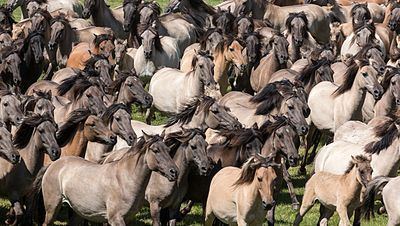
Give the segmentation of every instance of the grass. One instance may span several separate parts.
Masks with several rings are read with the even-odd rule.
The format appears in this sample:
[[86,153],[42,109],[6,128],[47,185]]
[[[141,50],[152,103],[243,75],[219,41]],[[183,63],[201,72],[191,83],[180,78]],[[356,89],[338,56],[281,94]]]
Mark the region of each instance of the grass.
[[[282,191],[277,200],[278,204],[276,214],[276,219],[277,225],[292,225],[297,212],[291,209],[291,204],[290,197],[286,188],[282,190]],[[307,180],[307,176],[301,176],[297,175],[297,168],[290,169],[290,170],[298,199],[301,201],[302,195],[304,192],[304,187]],[[202,215],[202,211],[200,206],[196,205],[180,225],[201,225]],[[307,213],[301,225],[315,225],[318,219],[319,213],[319,204],[317,204]],[[131,225],[151,225],[151,219],[148,208],[144,207],[136,216],[136,220]],[[362,221],[363,225],[374,226],[385,225],[387,221],[387,215],[382,215],[368,222]],[[4,199],[0,201],[0,225],[3,225],[4,220],[3,217],[10,206],[9,201]],[[139,109],[134,107],[133,112],[133,118],[136,120],[144,121],[144,114],[140,113]],[[163,124],[167,119],[157,112],[156,115],[156,119],[153,123],[157,125]],[[114,8],[122,4],[122,0],[110,0],[108,3]],[[330,225],[338,225],[338,217],[336,213],[330,221]],[[19,20],[21,17],[21,12],[18,8],[14,13],[15,20]],[[160,5],[164,8],[170,0],[157,0]],[[206,2],[212,5],[216,5],[221,1],[217,0],[206,0]],[[65,225],[64,220],[65,216],[63,216],[57,224],[61,225]],[[0,4],[4,2],[6,0],[0,0]],[[308,172],[311,172],[311,168],[308,168]]]

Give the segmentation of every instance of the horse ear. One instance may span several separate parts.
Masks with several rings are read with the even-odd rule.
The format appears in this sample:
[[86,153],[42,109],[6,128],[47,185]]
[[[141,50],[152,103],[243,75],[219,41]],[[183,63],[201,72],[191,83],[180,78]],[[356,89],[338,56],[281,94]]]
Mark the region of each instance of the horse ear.
[[156,26],[156,21],[153,21],[152,26],[151,24],[152,28],[154,28],[155,30]]
[[151,136],[147,134],[142,130],[142,133],[144,138],[146,142],[150,140],[151,138]]
[[166,134],[165,129],[164,129],[161,134],[161,136],[160,134],[161,138],[164,138]]
[[231,6],[228,6],[228,12],[231,12]]
[[251,128],[255,130],[256,130],[260,129],[258,128],[258,124],[256,123],[254,123]]
[[221,9],[218,5],[217,9],[217,13],[220,13],[221,11]]
[[123,41],[123,45],[127,46],[125,45],[129,44],[127,43],[127,39],[126,39]]
[[357,160],[352,154],[351,157],[353,163],[357,163]]
[[368,24],[370,25],[373,24],[373,19],[372,18],[368,20],[367,23]]
[[92,55],[93,57],[93,54],[91,50],[89,49],[88,51],[91,57]]

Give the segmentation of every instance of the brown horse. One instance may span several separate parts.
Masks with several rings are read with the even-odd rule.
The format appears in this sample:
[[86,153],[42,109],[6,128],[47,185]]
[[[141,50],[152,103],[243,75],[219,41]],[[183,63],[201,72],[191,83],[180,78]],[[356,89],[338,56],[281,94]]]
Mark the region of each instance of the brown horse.
[[6,46],[1,48],[0,53],[0,60],[1,58],[0,67],[0,74],[2,82],[6,83],[9,87],[12,87],[18,84],[20,84],[21,80],[20,69],[22,62],[18,53],[18,52],[15,47],[10,46]]
[[71,52],[67,61],[67,67],[78,68],[83,70],[85,66],[87,61],[91,58],[92,54],[97,55],[103,55],[108,58],[110,62],[114,62],[115,53],[114,38],[112,35],[103,34],[99,35],[95,35],[95,40],[91,44],[87,43],[79,43],[78,45],[74,46]]
[[281,34],[276,34],[270,41],[270,45],[273,47],[269,54],[261,58],[260,62],[257,68],[252,71],[250,78],[250,82],[252,87],[254,91],[258,92],[269,83],[270,77],[272,74],[280,69],[287,67],[288,59],[289,59],[288,48],[289,44],[285,38]]
[[21,102],[19,98],[14,94],[7,90],[0,90],[0,122],[3,123],[6,128],[10,131],[11,131],[12,126],[19,126],[22,121],[24,117],[24,116],[21,110]]
[[22,103],[23,107],[24,114],[27,114],[28,112],[32,112],[39,115],[46,115],[46,114],[50,115],[54,118],[54,112],[55,108],[53,104],[52,103],[52,92],[50,91],[40,91],[33,90],[33,94],[32,96],[28,96],[28,98]]

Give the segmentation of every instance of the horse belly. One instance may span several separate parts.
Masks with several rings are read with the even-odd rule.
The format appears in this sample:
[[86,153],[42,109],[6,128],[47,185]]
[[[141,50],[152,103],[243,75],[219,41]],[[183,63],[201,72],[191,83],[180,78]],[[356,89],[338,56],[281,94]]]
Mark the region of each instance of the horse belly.
[[334,127],[334,100],[332,94],[337,87],[329,82],[322,82],[318,84],[311,90],[308,101],[308,104],[311,110],[310,118],[315,126],[320,130],[328,130],[333,131]]

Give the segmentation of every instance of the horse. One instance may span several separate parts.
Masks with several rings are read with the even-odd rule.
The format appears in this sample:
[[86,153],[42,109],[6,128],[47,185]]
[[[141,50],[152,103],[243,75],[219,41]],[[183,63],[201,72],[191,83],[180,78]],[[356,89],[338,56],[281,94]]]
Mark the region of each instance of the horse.
[[329,43],[329,18],[327,14],[322,7],[315,5],[309,4],[303,5],[279,6],[273,4],[273,1],[239,0],[235,0],[236,9],[235,10],[236,14],[252,12],[253,19],[268,19],[276,30],[283,32],[285,28],[285,23],[288,17],[289,13],[299,12],[304,11],[306,14],[309,22],[308,27],[309,31],[315,40],[320,43]]
[[12,34],[12,33],[6,30],[2,30],[0,27],[0,46],[2,49],[6,47],[11,47],[13,43]]
[[50,115],[43,116],[35,114],[32,114],[24,119],[21,125],[17,129],[13,139],[13,144],[20,154],[22,161],[16,164],[12,164],[0,158],[2,176],[0,180],[2,181],[1,186],[2,194],[9,198],[12,204],[12,208],[11,212],[15,213],[16,221],[22,216],[24,208],[23,198],[27,195],[36,176],[43,165],[43,162],[45,154],[49,155],[52,161],[54,161],[60,157],[60,148],[57,142],[56,135],[57,126]]
[[77,68],[83,70],[85,66],[87,61],[94,55],[102,55],[110,60],[108,61],[114,64],[115,50],[114,41],[114,37],[106,34],[99,35],[95,35],[95,38],[92,44],[82,42],[77,45],[73,47],[66,64],[67,67]]
[[374,107],[374,115],[375,117],[382,116],[389,116],[395,112],[400,104],[400,88],[399,84],[400,74],[400,70],[397,68],[388,68],[381,83],[385,91],[382,96],[382,98],[378,101],[376,103]]
[[243,225],[252,224],[257,225],[261,225],[268,210],[272,208],[275,204],[273,193],[275,180],[277,176],[273,167],[277,167],[270,159],[255,155],[248,160],[241,168],[231,167],[227,167],[220,170],[213,178],[210,186],[205,213],[205,226],[212,226],[214,219],[217,218],[225,223]]
[[0,29],[8,31],[12,31],[13,29],[13,24],[16,23],[12,16],[12,12],[5,7],[4,6],[0,6],[0,14],[2,19],[0,21]]
[[315,48],[317,43],[310,34],[308,30],[308,20],[306,15],[303,11],[298,13],[289,13],[288,19],[286,21],[286,27],[288,34],[287,38],[289,45],[288,47],[289,57],[292,62],[296,62],[299,59],[309,55],[310,52]]
[[260,59],[260,63],[259,63],[258,67],[253,70],[250,76],[250,83],[253,90],[257,92],[261,90],[269,83],[270,77],[272,74],[280,69],[287,67],[289,57],[288,50],[289,43],[287,41],[282,35],[276,34],[270,41],[272,49],[269,54]]
[[[87,148],[88,142],[95,142],[107,145],[115,145],[117,141],[117,137],[109,128],[105,126],[102,119],[94,115],[87,109],[79,108],[68,114],[67,118],[60,127],[57,133],[57,137],[60,141],[60,145],[63,146],[61,156],[78,156],[84,158]],[[45,161],[45,165],[49,165],[50,161],[46,157]]]
[[351,156],[352,159],[348,167],[343,175],[337,175],[327,172],[317,172],[307,181],[302,203],[300,210],[295,219],[294,225],[298,226],[302,220],[303,216],[311,209],[317,199],[321,203],[320,210],[320,215],[318,224],[327,224],[329,220],[333,215],[336,208],[340,218],[339,225],[351,225],[349,218],[351,218],[352,212],[362,204],[362,189],[366,188],[372,176],[372,169],[370,163],[372,158],[361,155],[354,156],[356,157]]
[[142,41],[142,45],[138,49],[135,56],[134,61],[134,67],[139,76],[146,77],[150,77],[160,68],[165,67],[178,68],[181,54],[179,50],[177,41],[173,38],[165,36],[161,37],[160,36],[156,27],[152,25],[147,27],[141,34]]
[[294,86],[289,80],[284,80],[271,83],[264,87],[257,95],[253,96],[239,92],[233,91],[222,97],[219,101],[219,103],[229,108],[234,116],[236,116],[241,123],[248,127],[252,126],[256,121],[259,125],[263,123],[272,115],[282,114],[288,117],[291,122],[296,125],[296,129],[301,136],[308,132],[308,125],[305,119],[305,115],[308,115],[309,111],[307,104],[305,103],[305,99],[299,97],[295,91],[293,91]]
[[128,38],[129,42],[127,46],[135,48],[139,48],[140,44],[140,38],[137,27],[138,20],[138,16],[137,16],[140,3],[140,1],[136,0],[124,0],[123,2],[124,20],[123,24],[123,28],[125,32],[129,32],[129,36]]
[[[76,13],[80,16],[82,15],[82,11],[83,9],[81,3],[77,0],[66,1],[60,0],[48,0],[46,1],[38,1],[40,4],[41,8],[47,8],[48,12],[52,12],[59,9],[64,9],[69,10]],[[24,0],[8,0],[6,5],[7,9],[11,12],[15,10],[16,8],[21,7],[23,18],[28,18],[28,13],[27,6],[30,1]]]
[[393,226],[398,225],[400,221],[400,217],[398,213],[399,206],[397,202],[394,201],[398,193],[399,181],[399,177],[389,178],[391,177],[377,177],[370,181],[362,198],[365,200],[363,207],[362,205],[362,210],[361,215],[364,215],[368,220],[371,215],[374,217],[374,212],[373,214],[374,208],[375,196],[379,193],[381,193],[384,205],[388,215],[388,221],[387,225]]
[[217,8],[216,14],[212,15],[212,24],[217,28],[222,30],[222,34],[226,35],[228,34],[232,34],[234,29],[235,16],[229,11],[231,10],[222,10],[219,8]]
[[341,24],[338,22],[334,22],[330,24],[330,44],[333,48],[334,56],[339,57],[340,53],[340,50],[346,38],[343,33],[340,26]]
[[[53,102],[56,108],[55,111],[55,121],[58,123],[66,121],[66,116],[73,111],[79,108],[85,108],[89,110],[97,115],[101,115],[105,110],[106,108],[102,98],[104,94],[100,89],[100,88],[92,84],[91,82],[83,80],[79,80],[72,78],[69,83],[68,81],[58,87],[59,93],[62,95],[66,93],[70,90],[73,90],[72,96],[72,100],[70,102],[64,103],[57,98]],[[70,82],[74,83],[72,86]]]
[[[96,222],[107,222],[113,225],[126,225],[124,220],[138,212],[144,201],[145,189],[151,176],[152,171],[156,171],[167,177],[169,181],[176,181],[179,174],[177,166],[174,163],[169,154],[170,149],[162,142],[163,137],[144,135],[144,137],[133,147],[120,160],[104,164],[96,164],[78,157],[66,157],[59,160],[50,165],[46,170],[42,170],[40,175],[35,180],[35,188],[40,189],[43,196],[44,204],[46,211],[45,224],[49,224],[53,222],[54,218],[57,214],[64,196],[75,212],[85,219]],[[73,177],[77,180],[72,180],[64,181],[71,172],[75,175],[79,173],[80,177]],[[104,179],[117,177],[125,178],[115,183]],[[93,201],[87,202],[80,197],[85,197]],[[100,201],[105,205],[92,205]],[[86,188],[89,184],[91,188],[90,191]],[[61,177],[54,177],[57,173]],[[74,192],[79,192],[78,197]],[[89,209],[91,214],[86,214]],[[58,186],[63,183],[65,186]],[[131,175],[127,177],[121,175]],[[124,186],[123,190],[119,189]]]
[[[212,57],[205,52],[200,51],[194,60],[193,58],[192,65],[193,70],[187,74],[176,69],[168,68],[164,68],[156,72],[150,81],[149,92],[153,97],[153,106],[159,110],[168,114],[177,113],[181,110],[188,101],[198,98],[203,95],[206,88],[216,89],[216,83],[213,77],[213,70],[214,65],[212,61]],[[174,91],[167,91],[169,88],[164,85],[168,83],[173,84],[175,88]],[[152,115],[151,111],[147,117],[147,122],[150,122]],[[169,95],[165,94],[169,93]]]
[[[321,131],[326,131],[329,133],[334,133],[338,127],[347,121],[361,116],[361,108],[364,101],[366,92],[371,93],[376,100],[380,99],[384,90],[377,80],[377,72],[366,60],[353,59],[354,61],[348,69],[347,69],[344,83],[338,86],[331,82],[325,81],[318,84],[311,90],[308,100],[308,104],[311,110],[310,118],[313,124]],[[321,103],[325,103],[322,107]],[[329,106],[325,104],[330,103]]]
[[23,111],[24,115],[29,114],[27,113],[32,112],[39,115],[45,115],[47,114],[53,117],[54,117],[54,112],[55,108],[53,104],[52,103],[52,93],[51,91],[47,91],[33,90],[33,92],[32,96],[28,96],[28,98],[21,103],[23,107]]
[[21,102],[17,96],[9,91],[10,90],[0,90],[0,121],[10,132],[12,128],[12,125],[16,127],[20,125],[24,117],[24,115],[21,110]]
[[[21,69],[21,75],[25,75],[22,78],[20,86],[21,92],[25,92],[28,87],[35,82],[36,82],[43,72],[44,66],[43,59],[44,61],[44,56],[43,56],[45,44],[45,39],[43,33],[36,31],[30,31],[28,36],[25,40],[22,48],[20,54],[22,60]],[[30,76],[25,76],[28,74]]]
[[1,60],[0,67],[0,72],[1,80],[9,86],[10,88],[20,83],[21,81],[21,74],[20,67],[23,62],[22,62],[18,52],[15,47],[7,46],[1,48],[0,53]]
[[136,103],[140,105],[144,108],[150,108],[153,102],[153,97],[145,90],[141,81],[137,75],[131,72],[123,71],[118,74],[118,77],[109,85],[110,92],[116,95],[115,103],[121,103],[128,106],[132,104]]
[[165,142],[172,150],[173,160],[179,170],[179,175],[176,181],[171,182],[161,175],[157,173],[152,173],[145,193],[145,197],[150,206],[151,217],[153,221],[153,225],[161,225],[160,216],[161,209],[168,208],[170,224],[174,224],[176,220],[175,216],[178,211],[179,214],[179,208],[183,199],[185,196],[189,186],[189,173],[193,171],[197,172],[201,175],[204,176],[208,174],[210,167],[210,163],[206,153],[207,145],[204,133],[199,129],[183,130],[183,131],[169,134],[165,137]]
[[376,29],[372,22],[368,22],[363,25],[355,29],[352,34],[349,35],[345,40],[341,48],[340,55],[343,62],[348,59],[350,55],[355,55],[365,46],[369,44],[378,44],[383,55],[383,58],[386,58],[386,49],[384,44],[379,36],[375,33]]
[[83,19],[88,19],[91,15],[94,25],[100,27],[108,27],[112,29],[114,33],[117,38],[126,39],[128,38],[128,33],[124,31],[122,23],[124,19],[123,16],[123,11],[119,10],[111,10],[104,0],[84,0],[84,8],[82,14]]
[[[121,138],[126,141],[129,146],[134,146],[137,140],[137,136],[133,130],[130,122],[131,120],[131,110],[125,104],[117,103],[119,104],[114,104],[108,107],[101,117],[104,124],[109,130],[117,135],[117,138]],[[111,151],[114,147],[115,143],[111,145],[97,142],[88,141],[86,150],[85,155],[85,159],[94,162],[99,162],[102,158],[104,154]]]

